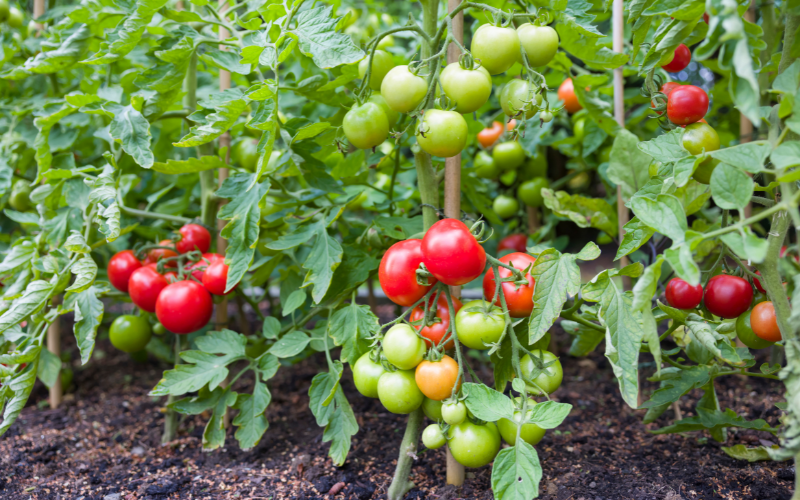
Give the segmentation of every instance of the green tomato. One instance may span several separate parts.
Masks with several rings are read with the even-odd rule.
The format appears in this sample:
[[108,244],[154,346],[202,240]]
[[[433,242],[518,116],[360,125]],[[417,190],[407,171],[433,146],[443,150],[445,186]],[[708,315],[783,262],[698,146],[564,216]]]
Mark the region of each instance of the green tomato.
[[612,146],[607,146],[603,148],[597,153],[597,158],[600,163],[605,163],[610,161],[610,155],[612,150]]
[[540,190],[549,188],[549,181],[543,177],[538,177],[524,182],[518,187],[517,194],[519,198],[525,205],[533,207],[539,207],[543,206],[543,197]]
[[9,4],[7,0],[0,0],[0,22],[4,21],[8,18],[10,13]]
[[519,209],[519,203],[516,199],[506,195],[501,195],[496,197],[493,203],[493,209],[500,219],[507,219],[515,215]]
[[557,32],[551,26],[538,26],[528,23],[524,23],[516,29],[521,45],[525,51],[531,66],[536,67],[545,66],[554,58],[559,46],[559,40]]
[[474,160],[475,172],[478,177],[488,179],[495,179],[499,175],[499,169],[491,155],[485,151],[479,151]]
[[[521,420],[521,410],[517,409],[514,413],[514,421],[504,418],[497,421],[497,427],[502,437],[509,445],[513,446],[516,444],[518,424]],[[523,424],[520,434],[521,439],[531,445],[535,445],[539,443],[545,434],[545,430],[534,424]],[[537,403],[533,400],[529,398],[528,403],[527,418],[530,418],[533,413],[532,409]],[[514,399],[519,403],[522,399],[518,397]]]
[[[683,147],[693,155],[698,155],[704,152],[708,153],[719,149],[721,144],[718,134],[710,125],[700,122],[687,125],[682,138]],[[709,184],[712,173],[719,161],[712,158],[707,158],[698,166],[693,175],[694,179],[703,184]]]
[[355,105],[346,114],[343,120],[343,128],[346,138],[356,147],[362,149],[370,149],[379,145],[387,139],[389,132],[389,122],[387,117],[379,105],[372,102],[365,102],[362,106]]
[[143,316],[123,315],[115,319],[110,328],[109,336],[112,345],[123,352],[132,353],[143,350],[150,340],[152,332],[148,322]]
[[698,182],[702,184],[709,184],[713,173],[715,169],[719,163],[719,160],[712,158],[708,158],[699,164],[697,167],[692,177]]
[[21,212],[29,210],[32,206],[30,198],[31,188],[31,184],[26,180],[21,179],[14,182],[8,202],[9,206],[14,210]]
[[491,77],[486,69],[482,67],[475,69],[463,69],[457,61],[447,65],[440,75],[441,86],[448,98],[456,104],[456,110],[460,113],[470,113],[476,111],[487,102],[491,94],[492,86]]
[[[542,362],[546,364],[552,362],[553,364],[545,368],[543,372],[532,381],[545,392],[549,394],[553,393],[561,384],[563,377],[563,370],[559,360],[554,354],[548,351],[540,350],[532,351],[533,354],[542,359]],[[520,361],[520,367],[524,379],[530,379],[535,369],[535,363],[527,353]],[[541,391],[536,387],[526,383],[528,392],[533,395],[541,395]]]
[[387,35],[378,42],[377,49],[382,50],[392,46],[394,46],[395,42],[393,37],[391,36],[393,35]]
[[414,368],[422,361],[426,351],[425,343],[418,335],[415,329],[407,324],[397,324],[388,330],[383,338],[382,345],[384,353],[388,361],[393,365],[402,370],[410,370]]
[[409,69],[407,65],[402,65],[393,68],[387,73],[381,85],[381,94],[384,98],[391,109],[399,113],[407,113],[418,107],[424,99],[427,93],[427,84],[425,79],[412,73]]
[[447,443],[452,455],[455,460],[466,467],[481,467],[490,463],[497,455],[500,449],[501,441],[499,432],[495,424],[490,422],[483,425],[478,425],[467,420],[450,428],[450,438]]
[[455,325],[459,341],[466,346],[473,349],[483,350],[491,348],[489,344],[497,342],[501,337],[506,325],[502,310],[500,307],[483,300],[473,300],[463,305],[456,315]]
[[573,128],[573,132],[576,139],[579,145],[582,144],[585,133],[585,127],[586,119],[582,118],[576,121]]
[[153,333],[160,336],[164,335],[167,331],[167,329],[160,322],[156,322],[154,326],[153,324],[152,331]]
[[537,154],[529,159],[523,165],[520,169],[522,178],[526,180],[539,177],[546,177],[548,167],[546,155],[542,151],[537,151]]
[[738,317],[736,321],[736,332],[739,339],[743,344],[752,349],[762,349],[773,345],[774,343],[760,338],[752,331],[750,316],[752,310],[747,310]]
[[392,413],[399,414],[409,414],[421,406],[425,397],[416,384],[415,379],[415,374],[413,370],[399,370],[394,372],[387,372],[382,375],[378,382],[378,397],[385,408]]
[[422,150],[434,156],[441,157],[451,157],[458,156],[465,147],[468,134],[468,127],[466,121],[461,114],[455,111],[446,111],[434,109],[425,110],[422,121],[418,128],[416,136],[418,143]]
[[446,444],[446,440],[443,432],[438,424],[431,424],[425,428],[422,434],[422,441],[425,446],[430,449],[436,449],[440,448]]
[[23,14],[20,10],[15,7],[11,7],[9,10],[8,17],[6,21],[7,25],[12,28],[17,29],[22,28],[24,18]]
[[355,23],[359,19],[360,15],[360,11],[352,7],[348,7],[342,15],[343,19],[341,26],[342,31],[343,30],[349,27]]
[[545,123],[551,122],[553,118],[553,114],[549,111],[542,111],[539,116],[540,116],[540,120]]
[[503,173],[499,178],[501,183],[506,186],[511,186],[516,181],[518,174],[518,170],[510,170]]
[[434,400],[426,397],[422,404],[423,411],[428,418],[432,420],[437,422],[442,420],[442,409],[443,403],[440,401]]
[[516,31],[512,28],[505,28],[487,24],[480,26],[473,36],[471,46],[472,56],[492,75],[500,74],[508,69],[518,60],[520,52],[520,41]]
[[[370,76],[369,87],[374,90],[380,90],[382,82],[387,73],[395,66],[392,56],[388,53],[382,50],[376,50],[373,57],[372,66],[372,71]],[[363,79],[366,75],[367,69],[369,62],[369,53],[365,58],[360,61],[358,68],[359,78]]]
[[399,113],[390,108],[386,101],[380,93],[373,93],[368,100],[368,101],[378,105],[384,112],[387,118],[390,128],[394,126],[397,122],[399,118]]
[[516,141],[507,141],[494,146],[492,154],[494,162],[500,170],[505,171],[515,169],[522,165],[525,161],[526,156],[523,147]]
[[234,145],[231,151],[231,159],[235,165],[251,172],[254,172],[256,168],[259,156],[257,148],[259,141],[253,138],[245,137]]
[[375,363],[370,357],[369,351],[361,356],[352,367],[354,382],[358,391],[363,395],[367,397],[374,398],[378,398],[378,382],[382,375],[386,372],[380,363]]
[[457,425],[465,421],[467,414],[467,410],[466,406],[463,402],[457,401],[455,402],[447,402],[442,405],[441,410],[442,420],[446,423],[452,425]]
[[506,115],[516,117],[520,115],[522,110],[525,109],[525,118],[531,118],[538,111],[538,107],[542,102],[542,95],[534,90],[537,90],[526,80],[514,79],[503,86],[498,97],[501,107]]

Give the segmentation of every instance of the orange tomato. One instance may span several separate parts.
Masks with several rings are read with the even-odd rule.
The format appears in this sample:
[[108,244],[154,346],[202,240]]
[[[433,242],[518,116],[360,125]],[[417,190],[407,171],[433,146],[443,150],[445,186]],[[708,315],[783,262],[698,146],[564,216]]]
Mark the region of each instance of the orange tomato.
[[782,336],[778,325],[773,303],[768,301],[759,303],[752,309],[750,317],[752,331],[760,338],[772,342],[776,342],[782,340]]
[[479,132],[477,136],[479,142],[483,148],[488,148],[492,146],[499,138],[503,134],[504,128],[500,122],[494,121],[491,127],[488,127]]
[[563,100],[565,104],[565,109],[570,113],[574,113],[582,109],[582,107],[577,98],[574,91],[574,86],[571,78],[567,78],[561,85],[558,90],[558,95],[559,99]]
[[[445,354],[441,360],[435,362],[424,360],[416,367],[415,376],[415,380],[418,387],[423,394],[430,399],[438,401],[444,400],[451,396],[458,377],[458,363],[451,357]],[[461,381],[458,382],[460,388]]]
[[506,128],[508,131],[512,131],[515,127],[517,122],[515,121],[517,120],[513,119],[506,123]]

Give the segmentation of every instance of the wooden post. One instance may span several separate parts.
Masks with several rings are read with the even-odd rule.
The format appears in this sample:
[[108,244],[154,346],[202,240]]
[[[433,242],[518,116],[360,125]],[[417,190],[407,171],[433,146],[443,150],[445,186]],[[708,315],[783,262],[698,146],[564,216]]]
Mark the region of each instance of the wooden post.
[[[620,67],[614,70],[614,115],[616,120],[620,127],[625,128],[624,85],[623,69]],[[614,0],[612,12],[613,22],[613,50],[620,53],[624,52],[624,31],[623,0]],[[627,208],[624,203],[621,187],[617,186],[618,235],[620,244],[624,235],[624,225],[629,221],[629,213]],[[628,265],[628,258],[623,256],[620,260],[620,266],[624,267]]]
[[[60,316],[57,316],[47,329],[47,349],[54,355],[59,358],[60,364],[61,345],[60,338]],[[54,409],[59,407],[62,401],[62,394],[61,375],[60,370],[58,376],[54,384],[49,390],[49,401],[50,407]],[[53,298],[53,304],[56,305],[60,302],[60,297]]]
[[[34,0],[33,9],[33,18],[36,19],[40,17],[45,13],[46,5],[45,0]],[[40,23],[36,23],[37,30],[42,30],[44,26]]]
[[532,236],[534,232],[538,230],[540,225],[538,209],[535,207],[528,206],[527,209],[528,231],[527,230],[528,236]]
[[[446,217],[460,219],[461,211],[461,155],[446,158],[445,169],[444,210]],[[448,447],[446,448],[447,484],[458,486],[463,485],[465,478],[465,468],[454,459]],[[452,35],[459,43],[463,43],[463,34],[464,16],[462,11],[455,16],[452,21],[453,31]],[[458,62],[461,54],[460,49],[456,44],[452,43],[447,48],[447,63]],[[448,11],[452,11],[459,6],[462,0],[448,0]],[[456,297],[460,297],[460,286],[450,286],[451,294]]]

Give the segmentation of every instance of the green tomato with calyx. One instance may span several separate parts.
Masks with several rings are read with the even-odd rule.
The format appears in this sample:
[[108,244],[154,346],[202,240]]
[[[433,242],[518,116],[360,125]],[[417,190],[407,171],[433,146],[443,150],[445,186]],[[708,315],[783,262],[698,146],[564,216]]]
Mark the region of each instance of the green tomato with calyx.
[[416,136],[418,144],[422,150],[434,156],[447,158],[459,155],[466,145],[468,134],[468,127],[466,121],[461,114],[455,111],[446,111],[434,109],[425,110],[422,121],[418,127]]
[[407,65],[403,65],[392,68],[385,76],[381,85],[381,94],[390,108],[399,113],[407,113],[418,107],[424,99],[427,93],[427,82],[420,76],[413,74],[409,69]]
[[471,113],[482,107],[488,100],[491,94],[492,86],[491,76],[485,68],[468,69],[462,68],[458,62],[453,62],[446,66],[440,76],[441,86],[448,98],[456,104],[456,110],[460,113]]
[[526,80],[514,79],[507,83],[501,90],[499,96],[500,105],[506,115],[512,117],[519,117],[524,107],[525,109],[525,118],[531,118],[538,110],[542,102],[542,95]]
[[519,203],[515,198],[505,195],[498,195],[493,202],[493,209],[500,219],[507,219],[516,215],[519,209]]
[[388,137],[389,131],[389,120],[379,105],[372,102],[366,102],[360,106],[353,106],[346,114],[343,120],[342,126],[345,135],[352,145],[360,149],[370,149],[379,145],[385,141]]
[[470,348],[482,350],[489,349],[490,345],[498,341],[506,327],[505,319],[501,308],[483,300],[473,300],[463,305],[456,315],[455,325],[458,338],[461,343]]
[[[554,354],[548,351],[536,350],[531,352],[546,365],[552,362],[536,377],[531,381],[537,385],[535,386],[526,382],[527,391],[533,395],[541,395],[542,391],[548,394],[552,394],[561,385],[563,378],[563,370],[560,362]],[[531,375],[535,371],[536,366],[530,355],[526,354],[520,361],[520,367],[524,379],[531,379]]]
[[[392,56],[388,53],[382,50],[376,50],[373,57],[372,68],[369,83],[370,88],[374,90],[380,90],[383,80],[386,75],[395,65]],[[369,53],[365,58],[360,61],[358,68],[359,78],[363,79],[366,75],[370,57]]]

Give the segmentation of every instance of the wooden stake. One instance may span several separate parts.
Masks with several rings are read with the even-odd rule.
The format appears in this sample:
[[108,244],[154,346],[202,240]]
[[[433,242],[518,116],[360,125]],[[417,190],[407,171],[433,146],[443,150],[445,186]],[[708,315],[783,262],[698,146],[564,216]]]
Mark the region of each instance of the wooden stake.
[[[45,14],[46,5],[45,0],[34,0],[33,7],[33,18],[36,19],[40,17]],[[44,26],[40,23],[36,23],[37,30],[42,30]]]
[[[614,112],[615,118],[620,127],[625,128],[624,87],[624,80],[622,66],[614,70]],[[613,22],[613,50],[620,53],[624,52],[624,48],[623,37],[624,33],[623,0],[614,0],[612,12]],[[629,213],[627,208],[624,203],[621,187],[617,186],[618,235],[620,244],[624,235],[624,225],[629,221]],[[628,265],[628,261],[627,257],[620,258],[620,267],[624,267]]]
[[[445,169],[444,210],[446,217],[460,219],[461,211],[461,155],[454,157],[446,158]],[[447,484],[458,486],[463,485],[465,478],[465,468],[453,458],[449,448],[446,448]],[[464,20],[463,11],[454,17],[452,22],[453,30],[452,36],[463,44],[463,30]],[[447,63],[457,62],[461,54],[459,47],[452,42],[447,49]],[[462,0],[448,0],[448,10],[452,11],[459,6]],[[456,297],[460,297],[460,286],[450,286],[451,294]]]
[[[60,316],[57,316],[47,329],[47,349],[60,360],[61,351],[60,332]],[[62,394],[61,374],[59,369],[59,373],[54,385],[49,390],[49,401],[50,407],[54,409],[60,407],[62,400]],[[52,299],[55,306],[60,301],[59,298]]]
[[539,214],[537,208],[535,207],[528,206],[527,209],[528,229],[527,233],[529,237],[538,230],[540,225]]

